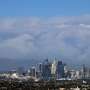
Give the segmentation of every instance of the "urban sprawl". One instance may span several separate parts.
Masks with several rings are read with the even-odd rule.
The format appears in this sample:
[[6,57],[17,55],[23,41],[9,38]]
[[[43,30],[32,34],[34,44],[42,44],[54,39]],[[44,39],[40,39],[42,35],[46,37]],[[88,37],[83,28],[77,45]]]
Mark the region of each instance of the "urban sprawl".
[[84,65],[82,65],[82,67],[77,69],[69,68],[69,66],[60,60],[54,59],[51,63],[51,61],[47,59],[42,62],[37,64],[38,65],[32,66],[30,69],[26,70],[22,69],[24,68],[18,68],[18,69],[5,72],[1,72],[0,75],[0,90],[90,90],[90,68],[89,68]]
[[7,72],[1,72],[0,74],[0,78],[4,78],[19,79],[24,80],[33,79],[35,81],[43,80],[47,81],[52,80],[70,80],[83,79],[87,78],[88,80],[90,77],[90,68],[89,68],[84,65],[81,66],[83,67],[76,69],[69,68],[66,64],[63,63],[63,62],[56,59],[55,59],[51,62],[47,59],[45,60],[41,63],[39,63],[36,65],[31,67],[30,69],[26,70],[25,70],[22,68],[21,67],[16,70],[12,70]]

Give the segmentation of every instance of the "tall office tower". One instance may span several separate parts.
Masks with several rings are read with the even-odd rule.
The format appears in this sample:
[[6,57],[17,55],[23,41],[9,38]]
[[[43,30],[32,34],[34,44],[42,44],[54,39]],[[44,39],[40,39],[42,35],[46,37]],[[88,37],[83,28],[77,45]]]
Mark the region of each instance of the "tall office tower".
[[41,72],[42,72],[42,63],[39,63],[38,66],[38,71]]
[[47,58],[42,64],[42,78],[45,80],[49,80],[51,77],[51,65],[48,60]]
[[36,77],[36,66],[35,68],[34,66],[30,68],[30,74],[32,77]]
[[57,63],[56,74],[56,78],[59,79],[64,77],[64,63],[63,65],[62,61],[58,61]]
[[38,63],[40,64],[37,64],[37,68],[38,78],[42,78],[42,63]]
[[82,78],[85,79],[86,77],[86,68],[85,64],[83,64],[82,73]]
[[52,78],[55,79],[56,79],[56,73],[57,63],[55,58],[52,64],[51,69]]

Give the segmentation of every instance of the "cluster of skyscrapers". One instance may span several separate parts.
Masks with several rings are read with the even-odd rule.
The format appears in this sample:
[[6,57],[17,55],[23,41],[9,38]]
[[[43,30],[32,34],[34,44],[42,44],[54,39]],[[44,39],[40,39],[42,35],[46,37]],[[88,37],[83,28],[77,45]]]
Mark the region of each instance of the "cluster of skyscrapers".
[[75,79],[90,78],[90,69],[84,66],[83,66],[80,68],[76,70],[76,69],[71,68],[71,69],[67,67],[67,65],[61,61],[55,59],[51,62],[47,59],[45,60],[41,63],[40,63],[35,66],[31,67],[30,72],[29,71],[30,76],[40,79],[47,80],[56,79],[57,80],[66,79],[64,80],[69,79],[67,80]]
[[41,63],[39,63],[36,67],[32,66],[34,67],[31,67],[30,71],[30,75],[41,79],[46,80],[55,79],[53,78],[58,79],[65,77],[64,76],[64,63],[63,65],[62,61],[60,61],[54,60],[53,62],[49,62],[47,58],[46,60],[45,60]]
[[90,78],[90,68],[89,68],[84,65],[80,68],[76,69],[74,68],[70,68],[64,63],[60,60],[58,60],[54,58],[55,59],[51,62],[47,59],[45,60],[41,63],[36,64],[36,65],[31,67],[30,69],[26,70],[23,69],[25,68],[18,68],[17,70],[13,70],[9,72],[0,73],[0,78],[7,78],[18,79],[22,80],[23,79],[25,80],[32,79],[36,81],[39,80],[73,80],[77,79]]

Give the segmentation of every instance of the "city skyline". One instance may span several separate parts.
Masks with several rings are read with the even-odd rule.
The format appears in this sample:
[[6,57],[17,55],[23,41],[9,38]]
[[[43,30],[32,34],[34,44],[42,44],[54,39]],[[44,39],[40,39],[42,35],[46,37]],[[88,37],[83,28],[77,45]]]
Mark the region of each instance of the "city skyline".
[[31,65],[33,66],[29,66],[29,68],[20,67],[13,69],[5,71],[0,71],[0,77],[6,79],[4,78],[10,79],[10,78],[14,80],[16,79],[21,80],[26,80],[33,79],[35,81],[46,80],[44,81],[59,80],[73,80],[86,79],[84,78],[89,79],[90,77],[90,67],[89,67],[84,64],[80,67],[76,69],[74,66],[73,68],[69,65],[68,65],[64,62],[60,60],[58,60],[55,58],[54,57],[53,61],[49,61],[48,59],[43,60],[45,61],[39,62],[36,64]]
[[2,0],[4,1],[0,1],[0,61],[1,65],[0,67],[1,69],[14,67],[25,64],[26,66],[33,63],[38,63],[36,62],[41,61],[46,58],[53,58],[54,56],[58,59],[60,59],[67,63],[78,65],[76,64],[85,64],[89,66],[90,64],[90,44],[89,40],[90,36],[90,1],[88,0],[74,0],[76,1],[68,0],[69,1],[61,0],[44,0],[46,1],[38,0],[39,1],[31,0],[13,0],[15,1],[9,0]]

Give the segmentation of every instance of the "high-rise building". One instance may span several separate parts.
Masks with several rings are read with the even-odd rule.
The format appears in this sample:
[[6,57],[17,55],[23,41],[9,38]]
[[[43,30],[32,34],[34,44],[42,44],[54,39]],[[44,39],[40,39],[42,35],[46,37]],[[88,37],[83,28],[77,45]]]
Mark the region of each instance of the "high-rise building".
[[55,58],[51,66],[51,69],[52,79],[56,79],[56,75],[57,63]]
[[62,61],[58,61],[57,63],[56,74],[56,78],[59,79],[64,77],[64,63],[63,65]]
[[56,60],[54,60],[51,67],[51,74],[54,74],[52,75],[56,74],[57,63]]
[[36,77],[36,66],[35,68],[34,66],[30,68],[30,74],[32,77]]
[[42,64],[42,78],[45,80],[49,80],[51,77],[51,65],[48,60],[47,58]]
[[42,63],[38,63],[40,64],[37,64],[37,68],[38,78],[42,78]]
[[42,63],[39,63],[38,66],[38,71],[41,72],[42,72]]

